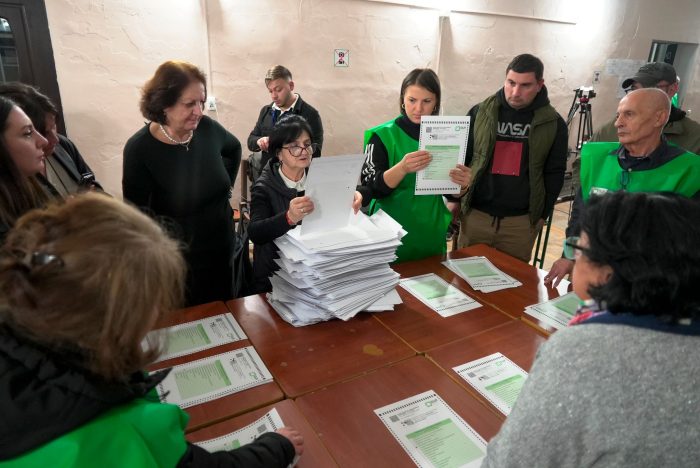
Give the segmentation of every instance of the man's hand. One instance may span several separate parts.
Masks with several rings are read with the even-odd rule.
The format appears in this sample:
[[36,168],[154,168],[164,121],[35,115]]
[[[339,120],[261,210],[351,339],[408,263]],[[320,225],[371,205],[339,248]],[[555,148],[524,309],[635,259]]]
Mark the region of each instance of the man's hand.
[[257,140],[257,144],[259,148],[263,151],[267,151],[269,146],[269,137],[262,137]]
[[565,258],[560,258],[554,262],[549,272],[544,279],[544,284],[549,287],[557,287],[561,281],[566,275],[572,274],[574,262]]

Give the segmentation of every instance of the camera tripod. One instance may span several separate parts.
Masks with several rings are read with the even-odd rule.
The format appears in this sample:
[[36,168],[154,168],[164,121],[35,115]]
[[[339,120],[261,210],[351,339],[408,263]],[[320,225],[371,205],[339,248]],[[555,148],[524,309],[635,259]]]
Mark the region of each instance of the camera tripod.
[[567,117],[567,127],[571,128],[571,125],[578,110],[579,118],[576,140],[576,152],[579,152],[584,142],[588,141],[592,136],[593,132],[592,115],[592,109],[590,101],[596,94],[592,87],[582,87],[576,88],[572,104]]

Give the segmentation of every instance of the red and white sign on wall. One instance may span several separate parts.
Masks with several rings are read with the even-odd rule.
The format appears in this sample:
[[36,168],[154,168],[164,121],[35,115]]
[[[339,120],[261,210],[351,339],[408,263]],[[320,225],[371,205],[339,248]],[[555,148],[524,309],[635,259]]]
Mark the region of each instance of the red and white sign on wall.
[[334,49],[334,63],[335,67],[349,67],[349,49]]

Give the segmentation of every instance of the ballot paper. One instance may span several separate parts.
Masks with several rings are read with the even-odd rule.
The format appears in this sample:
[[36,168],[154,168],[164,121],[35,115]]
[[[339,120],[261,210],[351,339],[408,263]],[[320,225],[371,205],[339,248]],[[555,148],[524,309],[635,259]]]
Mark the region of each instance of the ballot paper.
[[186,364],[175,366],[167,376],[157,387],[158,394],[163,402],[176,404],[184,408],[203,403],[253,387],[267,383],[272,381],[272,376],[253,347],[249,346],[244,348],[191,362]]
[[581,302],[580,298],[573,292],[571,292],[557,298],[545,302],[525,307],[525,313],[556,329],[561,329],[567,327],[569,322],[574,316]]
[[[266,433],[274,432],[283,427],[284,424],[277,410],[273,408],[259,419],[253,422],[248,425],[233,432],[216,438],[194,443],[198,446],[211,453],[219,451],[229,451],[234,450],[242,446],[253,442],[260,436]],[[300,457],[297,455],[294,460],[288,467],[292,467],[296,465]]]
[[506,274],[493,265],[486,257],[479,256],[456,259],[449,259],[443,262],[446,267],[462,278],[474,289],[483,292],[491,292],[520,286],[523,284],[514,278]]
[[194,443],[209,452],[224,451],[228,451],[236,449],[246,444],[253,442],[260,436],[265,433],[276,431],[285,426],[277,410],[274,408],[260,418],[246,426],[228,434],[216,438]]
[[418,467],[442,467],[446,468],[459,467],[476,468],[480,466],[486,452],[486,444],[483,438],[446,404],[432,389],[425,392],[375,410],[377,415]]
[[307,176],[305,194],[314,202],[314,209],[309,215],[304,217],[303,222],[298,230],[303,235],[321,231],[321,232],[346,226],[352,213],[352,204],[359,175],[365,158],[360,154],[355,155],[337,156],[314,159]]
[[416,173],[415,195],[440,194],[459,194],[460,186],[452,182],[449,177],[449,171],[459,164],[464,164],[470,123],[470,116],[423,116],[421,119],[419,149],[429,151],[433,159],[426,168]]
[[244,332],[231,313],[225,313],[203,319],[152,331],[147,335],[142,344],[143,349],[155,347],[161,340],[165,343],[165,347],[157,362],[190,354],[215,347],[224,344],[236,342],[247,338]]
[[410,278],[402,279],[399,284],[423,303],[443,317],[448,317],[480,307],[482,305],[465,294],[460,290],[433,273],[430,273]]
[[347,320],[363,310],[389,310],[398,302],[395,295],[387,296],[398,284],[400,275],[392,270],[388,264],[396,259],[395,252],[405,232],[397,222],[380,210],[371,217],[361,213],[352,216],[347,226],[341,228],[304,234],[293,230],[275,240],[279,256],[275,261],[281,267],[269,278],[273,289],[267,296],[268,302],[282,319],[295,326],[303,326],[336,318]]
[[529,374],[500,353],[493,354],[453,368],[454,371],[504,414],[509,415],[526,379]]

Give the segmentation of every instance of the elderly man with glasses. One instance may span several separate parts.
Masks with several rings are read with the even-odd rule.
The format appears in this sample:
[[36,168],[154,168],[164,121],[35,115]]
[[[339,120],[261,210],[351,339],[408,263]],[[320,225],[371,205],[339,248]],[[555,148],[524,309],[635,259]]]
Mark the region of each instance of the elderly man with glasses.
[[[631,192],[673,192],[684,196],[700,200],[700,156],[668,143],[662,133],[671,111],[670,99],[662,90],[654,88],[645,88],[631,91],[619,103],[614,123],[619,144],[615,142],[587,142],[581,149],[580,187],[577,193],[566,233],[567,237],[579,235],[581,214],[591,197],[605,192],[623,190]],[[555,262],[545,280],[546,284],[556,286],[564,276],[573,271],[573,261],[563,257]],[[688,222],[698,222],[689,218]]]
[[[679,87],[679,81],[675,69],[672,65],[662,62],[652,62],[642,66],[634,76],[623,81],[622,87],[627,92],[643,88],[657,88],[663,91],[671,99],[677,94]],[[668,122],[662,132],[669,142],[694,153],[700,154],[700,124],[687,116],[686,112],[672,105]],[[617,135],[615,125],[615,120],[611,120],[600,128],[593,136],[592,141],[617,141]]]

